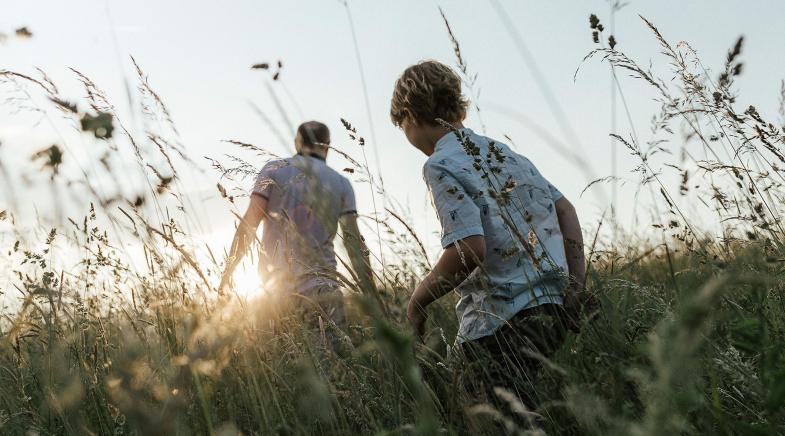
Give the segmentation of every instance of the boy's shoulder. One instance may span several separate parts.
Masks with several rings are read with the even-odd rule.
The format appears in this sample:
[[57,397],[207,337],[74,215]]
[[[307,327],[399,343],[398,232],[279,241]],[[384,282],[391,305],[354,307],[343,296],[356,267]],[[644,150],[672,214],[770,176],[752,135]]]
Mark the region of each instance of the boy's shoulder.
[[423,177],[426,182],[435,177],[442,178],[444,174],[449,174],[455,176],[461,171],[466,172],[471,165],[472,161],[472,157],[466,152],[462,140],[464,132],[472,132],[468,129],[464,129],[459,132],[452,132],[445,135],[438,141],[433,153],[428,158],[424,164],[422,169]]
[[430,156],[428,158],[425,162],[422,169],[422,174],[423,178],[426,182],[437,174],[447,173],[451,173],[458,164],[456,157],[441,150],[437,150]]
[[[448,170],[455,170],[465,167],[467,163],[471,164],[478,158],[482,159],[487,157],[486,155],[491,147],[498,151],[506,157],[515,162],[520,160],[528,162],[526,158],[513,150],[504,142],[478,134],[470,129],[462,129],[459,134],[451,133],[443,137],[432,155],[426,160],[423,170],[434,168]],[[475,150],[480,154],[472,155],[471,149]]]
[[485,158],[489,157],[497,161],[502,158],[505,163],[520,167],[528,168],[530,167],[536,171],[531,161],[524,155],[512,149],[506,142],[493,138],[481,135],[471,132],[475,145],[481,145],[481,147],[487,155],[481,156]]

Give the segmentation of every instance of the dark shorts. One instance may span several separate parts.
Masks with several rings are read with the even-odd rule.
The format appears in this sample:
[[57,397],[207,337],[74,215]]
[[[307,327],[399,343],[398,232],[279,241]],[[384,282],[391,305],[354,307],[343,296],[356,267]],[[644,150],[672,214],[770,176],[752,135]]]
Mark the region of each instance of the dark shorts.
[[464,342],[461,346],[465,364],[463,368],[464,386],[469,394],[479,402],[499,403],[493,388],[500,387],[509,391],[522,400],[527,407],[533,408],[539,401],[534,395],[534,384],[542,367],[562,345],[566,330],[564,309],[559,304],[544,304],[533,308],[523,310],[514,316],[493,334],[476,340]]

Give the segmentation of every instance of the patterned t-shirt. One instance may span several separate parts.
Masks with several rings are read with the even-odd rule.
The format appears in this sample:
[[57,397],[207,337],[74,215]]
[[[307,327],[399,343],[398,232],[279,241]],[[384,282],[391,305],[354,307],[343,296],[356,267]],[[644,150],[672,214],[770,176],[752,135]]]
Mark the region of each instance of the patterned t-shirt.
[[512,151],[507,145],[476,134],[467,127],[447,134],[437,142],[434,152],[424,164],[423,174],[441,225],[441,242],[444,249],[464,238],[475,235],[483,235],[486,243],[486,259],[455,289],[461,296],[456,308],[460,323],[457,342],[477,339],[491,334],[519,311],[545,303],[562,304],[562,291],[566,283],[567,264],[563,241],[554,204],[563,195],[545,179],[527,158]]
[[264,220],[261,244],[260,269],[266,288],[291,292],[307,293],[316,287],[336,287],[336,262],[333,244],[340,216],[356,212],[354,191],[349,180],[328,166],[322,158],[312,156],[296,155],[290,158],[268,162],[258,175],[253,190],[253,195],[260,195],[268,200],[267,209],[268,218]]

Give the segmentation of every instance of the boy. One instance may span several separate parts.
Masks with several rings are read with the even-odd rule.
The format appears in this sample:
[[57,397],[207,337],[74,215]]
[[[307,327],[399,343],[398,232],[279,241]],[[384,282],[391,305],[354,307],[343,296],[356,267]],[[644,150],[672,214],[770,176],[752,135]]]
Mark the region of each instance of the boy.
[[409,142],[429,157],[422,170],[441,225],[443,253],[434,268],[417,287],[411,297],[407,311],[408,319],[417,333],[423,335],[429,305],[454,288],[461,296],[456,308],[460,323],[456,342],[468,353],[490,354],[494,368],[483,368],[492,375],[492,383],[511,387],[511,380],[538,367],[542,357],[551,355],[562,342],[563,303],[583,289],[585,270],[581,229],[575,210],[557,189],[548,183],[528,159],[512,151],[507,145],[475,133],[462,125],[468,103],[461,94],[461,79],[448,67],[436,61],[425,61],[407,68],[396,82],[390,112],[392,123],[403,130]]

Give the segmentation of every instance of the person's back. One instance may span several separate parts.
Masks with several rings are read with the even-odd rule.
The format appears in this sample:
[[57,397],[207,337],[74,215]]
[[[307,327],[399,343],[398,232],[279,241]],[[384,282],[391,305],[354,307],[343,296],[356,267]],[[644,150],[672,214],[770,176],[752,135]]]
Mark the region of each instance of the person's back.
[[566,285],[568,268],[565,256],[564,243],[554,203],[562,198],[562,194],[545,179],[527,158],[513,151],[505,144],[477,134],[467,127],[441,137],[423,168],[423,175],[442,221],[442,246],[446,247],[467,236],[475,234],[484,234],[486,253],[482,268],[456,288],[462,295],[457,310],[461,318],[458,341],[471,340],[488,335],[521,310],[546,303],[562,304],[562,291]]
[[326,305],[340,307],[340,287],[337,279],[336,260],[333,244],[339,225],[352,269],[360,287],[367,290],[374,287],[367,249],[358,228],[354,194],[351,184],[344,176],[327,166],[325,161],[329,151],[330,135],[327,125],[311,120],[299,126],[294,143],[298,155],[269,162],[263,167],[256,179],[248,207],[237,228],[219,287],[222,292],[231,287],[233,273],[255,238],[257,228],[264,221],[260,258],[260,267],[266,290],[284,293],[298,293],[309,298],[319,296],[318,300],[337,300]]
[[306,293],[316,287],[336,287],[336,262],[333,244],[341,215],[356,213],[353,191],[350,182],[343,176],[328,166],[322,157],[316,154],[299,154],[292,157],[269,162],[261,171],[254,186],[253,195],[263,196],[267,201],[267,219],[264,225],[260,266],[265,285],[269,289]]

